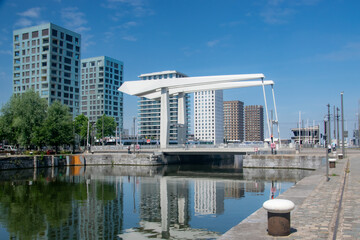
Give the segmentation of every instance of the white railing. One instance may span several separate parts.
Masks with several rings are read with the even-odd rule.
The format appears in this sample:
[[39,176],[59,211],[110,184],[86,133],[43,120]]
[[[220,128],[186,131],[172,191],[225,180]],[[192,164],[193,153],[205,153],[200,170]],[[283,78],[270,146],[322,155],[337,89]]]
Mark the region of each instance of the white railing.
[[[228,144],[220,144],[216,145],[212,144],[172,144],[168,145],[167,149],[224,149],[252,149],[256,150],[254,149],[262,150],[266,149],[270,150],[270,146],[266,144],[258,143],[249,144],[241,143],[232,143]],[[129,146],[130,146],[131,150],[135,149],[134,148],[134,145],[106,145],[107,146],[93,146],[91,147],[92,151],[112,151],[127,150]],[[160,145],[140,145],[140,150],[160,149]],[[293,149],[293,148],[286,145],[282,145],[280,148],[284,150],[289,149]]]

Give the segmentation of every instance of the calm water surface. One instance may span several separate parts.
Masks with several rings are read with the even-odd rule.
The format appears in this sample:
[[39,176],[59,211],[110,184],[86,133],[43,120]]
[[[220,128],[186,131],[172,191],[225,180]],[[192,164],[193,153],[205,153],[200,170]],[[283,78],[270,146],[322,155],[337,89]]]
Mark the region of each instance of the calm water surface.
[[247,169],[238,168],[233,163],[221,163],[206,165],[151,167],[118,166],[74,167],[50,169],[11,171],[0,172],[0,239],[148,239],[215,239],[262,206],[263,202],[282,193],[311,172],[303,170]]

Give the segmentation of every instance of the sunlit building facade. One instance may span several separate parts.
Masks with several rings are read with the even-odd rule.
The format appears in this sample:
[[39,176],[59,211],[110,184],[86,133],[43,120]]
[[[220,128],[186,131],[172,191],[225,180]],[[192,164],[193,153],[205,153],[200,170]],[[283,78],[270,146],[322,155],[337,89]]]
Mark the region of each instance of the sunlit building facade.
[[[140,138],[146,138],[156,140],[160,140],[160,112],[161,112],[159,100],[152,100],[142,97],[138,101],[138,133]],[[178,132],[177,128],[178,118],[178,96],[177,95],[173,96],[170,96],[169,100],[170,106],[170,125],[169,140],[175,142],[178,140]],[[177,71],[163,71],[161,72],[156,72],[152,73],[142,74],[138,77],[142,80],[160,80],[165,81],[168,79],[179,78],[183,78],[188,76]],[[189,133],[190,119],[190,98],[189,94],[185,94],[186,102],[186,111],[185,115],[186,121],[186,135],[190,134]]]
[[21,94],[30,89],[32,89],[36,92],[50,104],[56,100],[68,106],[71,113],[74,117],[80,113],[80,71],[81,35],[74,32],[51,23],[15,30],[13,33],[13,93],[17,95]]
[[214,144],[218,144],[223,143],[224,135],[224,128],[223,95],[223,90],[210,90],[208,91],[194,92],[194,126],[195,131],[194,134],[195,140],[214,143]]
[[224,101],[223,105],[224,107],[224,136],[226,141],[235,142],[243,142],[244,140],[244,103],[240,101]]
[[120,131],[123,129],[123,93],[117,90],[123,82],[123,62],[106,56],[101,56],[99,57],[89,58],[81,60],[82,69],[81,78],[81,113],[88,117],[90,122],[95,122],[103,115],[114,117]]
[[245,140],[248,141],[264,141],[264,119],[263,106],[257,105],[248,105],[250,106],[245,106]]

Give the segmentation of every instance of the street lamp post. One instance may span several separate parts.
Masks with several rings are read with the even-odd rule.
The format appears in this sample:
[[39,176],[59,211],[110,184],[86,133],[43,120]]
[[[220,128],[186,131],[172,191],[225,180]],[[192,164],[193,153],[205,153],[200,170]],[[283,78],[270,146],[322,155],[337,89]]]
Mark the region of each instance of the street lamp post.
[[343,92],[341,92],[341,113],[342,129],[342,154],[344,158],[345,156],[345,149],[344,134],[344,114],[343,99]]
[[337,143],[338,149],[340,146],[339,141],[340,143],[339,132],[339,110],[341,109],[337,108],[336,111],[337,109],[336,119],[337,117]]
[[326,181],[329,181],[329,166],[328,159],[329,155],[328,144],[330,134],[328,126],[329,123],[330,125],[330,122],[326,120],[326,118],[324,119],[325,135],[325,141],[326,157],[325,161],[326,165]]
[[104,146],[104,114],[102,117],[102,146]]

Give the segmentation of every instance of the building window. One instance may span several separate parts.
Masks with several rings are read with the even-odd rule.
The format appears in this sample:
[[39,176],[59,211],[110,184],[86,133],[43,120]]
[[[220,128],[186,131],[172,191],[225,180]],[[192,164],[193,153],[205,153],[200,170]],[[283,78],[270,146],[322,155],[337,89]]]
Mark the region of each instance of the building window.
[[29,33],[23,33],[22,38],[24,40],[30,39],[29,38]]
[[42,32],[42,36],[47,36],[49,33],[49,29],[43,29]]
[[67,48],[73,50],[73,45],[68,43],[66,45]]
[[72,42],[73,38],[71,35],[66,34],[66,40],[70,42]]
[[37,38],[38,36],[38,31],[33,31],[32,34],[32,38]]
[[52,30],[52,36],[58,37],[57,36],[57,30],[53,29]]

